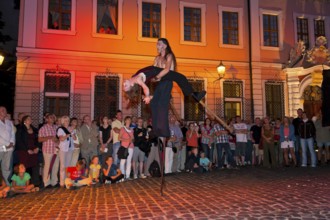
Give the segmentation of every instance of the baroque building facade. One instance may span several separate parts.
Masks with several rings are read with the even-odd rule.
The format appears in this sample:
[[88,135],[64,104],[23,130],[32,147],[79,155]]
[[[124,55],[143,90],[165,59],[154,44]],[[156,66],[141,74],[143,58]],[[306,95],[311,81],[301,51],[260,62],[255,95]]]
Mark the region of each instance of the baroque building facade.
[[[17,65],[15,113],[24,112],[32,115],[35,123],[41,123],[43,112],[53,112],[58,115],[66,115],[80,117],[87,114],[95,118],[105,115],[113,117],[117,109],[122,109],[124,115],[132,115],[149,117],[149,109],[141,102],[141,98],[135,102],[128,102],[122,90],[122,83],[139,69],[152,64],[157,53],[156,44],[158,38],[163,37],[168,39],[177,58],[177,71],[185,75],[197,91],[203,89],[208,92],[205,101],[209,108],[218,115],[227,119],[239,114],[246,119],[267,116],[274,118],[281,118],[286,115],[295,117],[295,110],[301,106],[316,112],[316,100],[310,98],[312,86],[320,87],[320,72],[326,65],[304,65],[291,50],[299,40],[303,40],[307,48],[313,48],[316,37],[321,36],[330,37],[330,18],[326,12],[330,10],[330,3],[322,0],[161,0],[88,0],[84,1],[70,0],[21,0],[17,54]],[[172,91],[172,108],[180,117],[190,121],[202,121],[208,112],[190,98],[185,97],[176,84]],[[221,60],[226,67],[225,77],[219,78],[216,68]]]

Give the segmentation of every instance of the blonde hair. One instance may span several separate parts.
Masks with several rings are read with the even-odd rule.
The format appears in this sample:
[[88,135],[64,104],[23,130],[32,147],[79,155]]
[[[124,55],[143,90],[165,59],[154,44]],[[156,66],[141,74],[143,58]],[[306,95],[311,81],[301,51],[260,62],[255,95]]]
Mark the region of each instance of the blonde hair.
[[70,119],[69,116],[62,116],[60,119],[61,125],[63,126],[65,121],[68,121],[66,122],[70,123]]

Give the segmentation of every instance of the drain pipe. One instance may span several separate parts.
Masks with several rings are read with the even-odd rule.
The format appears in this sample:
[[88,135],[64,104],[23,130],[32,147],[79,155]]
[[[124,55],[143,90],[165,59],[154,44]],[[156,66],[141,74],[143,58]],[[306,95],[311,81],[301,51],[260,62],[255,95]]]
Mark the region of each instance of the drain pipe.
[[252,38],[251,21],[251,4],[250,0],[247,0],[248,19],[248,25],[249,43],[249,69],[250,85],[251,103],[251,121],[254,121],[254,105],[253,88],[253,77],[252,60]]

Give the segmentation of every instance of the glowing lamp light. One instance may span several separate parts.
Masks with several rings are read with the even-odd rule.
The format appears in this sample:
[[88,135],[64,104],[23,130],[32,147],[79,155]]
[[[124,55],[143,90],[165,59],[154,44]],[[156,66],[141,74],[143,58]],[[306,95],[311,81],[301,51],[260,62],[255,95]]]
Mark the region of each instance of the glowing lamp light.
[[3,62],[5,57],[4,56],[0,54],[0,66],[1,66]]
[[226,69],[226,68],[223,64],[221,60],[220,63],[217,68],[217,71],[221,77],[223,77],[225,73]]

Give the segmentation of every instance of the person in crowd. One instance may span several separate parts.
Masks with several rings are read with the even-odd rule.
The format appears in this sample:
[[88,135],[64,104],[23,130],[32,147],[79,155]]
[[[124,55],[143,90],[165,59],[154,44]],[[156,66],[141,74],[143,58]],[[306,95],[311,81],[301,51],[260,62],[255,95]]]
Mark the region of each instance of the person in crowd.
[[312,120],[308,119],[306,112],[302,112],[302,117],[300,123],[298,127],[299,138],[302,151],[302,162],[301,167],[306,167],[307,165],[307,149],[308,147],[311,157],[311,167],[316,167],[316,155],[314,149],[314,139],[316,132],[314,124]]
[[25,115],[22,119],[22,124],[18,128],[16,135],[16,144],[15,146],[18,162],[23,164],[32,178],[30,182],[36,186],[40,185],[39,173],[38,154],[39,150],[38,145],[38,133],[37,129],[33,127],[31,118],[29,115]]
[[0,198],[6,198],[8,193],[10,190],[10,186],[7,185],[5,180],[3,178],[1,174],[0,175]]
[[[247,165],[251,165],[252,163],[252,158],[253,144],[252,139],[251,132],[247,132],[247,145],[245,153],[245,162]],[[253,126],[250,119],[246,119],[245,122],[247,126],[247,130],[250,131],[251,127]]]
[[[170,116],[169,124],[170,132],[170,137],[167,142],[167,145],[165,149],[165,174],[168,174],[174,172],[180,172],[180,168],[178,165],[178,161],[182,160],[181,159],[177,159],[181,157],[182,152],[180,148],[181,146],[182,137],[183,137],[180,127],[176,124],[176,120],[174,116]],[[174,154],[176,154],[176,156],[174,159]]]
[[104,178],[105,180],[105,184],[108,184],[120,182],[124,179],[124,175],[122,174],[120,169],[113,163],[113,159],[111,156],[107,156],[105,160],[105,164],[104,164],[102,169]]
[[157,161],[158,165],[160,165],[160,161],[158,143],[158,138],[155,134],[153,130],[151,125],[148,125],[147,130],[147,136],[151,145],[150,151],[147,159],[147,163],[145,167],[145,176],[150,176],[149,169],[151,164],[154,160]]
[[138,122],[138,118],[136,116],[132,116],[132,121],[130,127],[133,129],[137,127],[138,125],[137,126]]
[[320,111],[314,122],[314,123],[316,130],[316,140],[318,148],[318,162],[320,166],[322,163],[322,156],[323,152],[324,152],[325,159],[324,157],[324,163],[329,163],[330,161],[330,154],[329,150],[330,144],[330,127],[328,126],[323,127],[322,124],[322,112]]
[[81,150],[81,154],[82,158],[85,158],[87,164],[90,164],[90,162],[93,156],[98,154],[97,150],[98,144],[98,137],[99,133],[97,125],[93,125],[91,119],[89,115],[85,115],[83,118],[83,124],[80,129],[83,139],[80,150]]
[[112,131],[111,126],[109,123],[109,119],[107,116],[103,116],[105,117],[102,117],[102,123],[100,127],[99,128],[99,136],[100,148],[100,152],[101,164],[103,165],[105,161],[105,158],[111,155],[112,155],[112,145],[111,140],[112,142],[113,135]]
[[76,139],[73,140],[74,144],[74,148],[71,161],[70,166],[73,167],[75,166],[79,158],[80,153],[80,149],[81,143],[83,140],[82,134],[81,133],[80,128],[78,125],[78,119],[74,117],[70,119],[70,125],[72,132],[72,133],[76,134]]
[[204,123],[201,127],[201,131],[202,135],[201,138],[201,142],[202,148],[206,156],[207,157],[211,160],[209,161],[213,161],[213,158],[214,146],[212,145],[213,141],[213,134],[214,132],[213,127],[212,127],[210,118],[205,118]]
[[186,164],[186,172],[190,173],[195,172],[199,172],[199,167],[200,167],[199,165],[198,150],[197,148],[191,148],[193,149],[189,152]]
[[27,114],[23,112],[19,112],[17,116],[17,123],[15,125],[17,130],[22,124],[22,120],[25,115],[27,115]]
[[224,168],[224,162],[225,160],[223,156],[223,151],[224,151],[227,158],[227,163],[228,161],[227,168],[230,168],[235,165],[235,160],[234,162],[233,156],[230,150],[229,137],[229,133],[221,124],[217,123],[213,126],[215,137],[215,142],[216,146],[218,163],[217,166],[219,168]]
[[[239,165],[238,163],[238,159],[236,155],[236,135],[232,133],[230,133],[228,137],[229,137],[229,143],[231,154],[233,155],[234,161],[235,161],[237,166]],[[231,131],[234,131],[234,126],[232,125],[234,125],[236,121],[235,122],[235,117],[234,117],[230,119],[227,123]]]
[[122,114],[121,110],[117,110],[116,115],[115,121],[114,119],[111,125],[113,136],[113,149],[112,156],[114,160],[114,162],[117,166],[119,163],[118,154],[117,154],[119,147],[120,149],[121,144],[118,138],[119,137],[119,133],[122,127],[123,127],[122,122]]
[[[47,121],[46,119],[49,114],[52,114],[49,112],[44,112],[43,117],[43,119],[42,124],[41,122],[38,126],[38,131],[45,123],[46,125]],[[22,117],[26,114],[24,112],[24,115]]]
[[11,179],[12,181],[12,191],[14,191],[16,193],[27,193],[39,191],[39,187],[36,187],[32,184],[30,184],[30,180],[31,178],[30,174],[26,172],[26,168],[25,168],[24,164],[16,164],[14,168],[14,174]]
[[[262,139],[264,154],[264,161],[263,166],[268,168],[273,167],[273,168],[276,167],[275,151],[274,146],[274,130],[271,124],[270,123],[270,119],[267,117],[266,116],[263,120],[264,123],[263,124],[261,135],[262,135]],[[269,156],[270,154],[270,158]]]
[[284,152],[284,156],[285,166],[288,167],[289,167],[289,153],[290,153],[295,166],[297,165],[297,163],[294,151],[294,142],[296,137],[295,134],[294,126],[291,124],[290,125],[290,120],[288,117],[284,117],[283,122],[280,127],[280,138],[281,148]]
[[100,180],[100,175],[101,165],[99,164],[99,160],[98,156],[93,156],[91,162],[90,166],[89,167],[89,174],[90,178],[92,181],[92,183],[98,183]]
[[121,143],[120,149],[118,151],[118,157],[120,160],[120,168],[121,172],[125,175],[125,179],[127,180],[131,180],[130,176],[131,172],[131,164],[133,155],[134,147],[134,132],[130,127],[131,122],[131,118],[130,116],[126,116],[124,120],[124,125],[120,130],[119,134],[118,139]]
[[11,174],[11,164],[13,153],[15,142],[15,135],[14,126],[12,122],[10,120],[6,119],[7,115],[7,111],[5,107],[1,106],[0,107],[0,158],[1,168],[2,174],[7,185],[9,185],[9,178]]
[[206,155],[205,154],[202,150],[200,153],[200,157],[199,162],[200,170],[202,173],[206,172],[211,171],[212,165],[212,164],[208,158],[204,156]]
[[42,149],[44,161],[43,175],[43,179],[44,187],[56,187],[58,183],[59,160],[58,153],[58,140],[56,136],[57,125],[54,125],[55,119],[55,118],[54,114],[49,114],[46,118],[46,124],[45,124],[40,128],[38,136],[38,141],[42,143]]
[[283,163],[283,151],[281,147],[280,136],[280,127],[282,123],[280,118],[278,118],[275,120],[274,131],[274,140],[275,156],[277,165],[282,165]]
[[237,161],[235,162],[239,165],[244,166],[245,164],[245,152],[247,144],[247,138],[248,128],[246,124],[246,123],[243,122],[240,116],[236,116],[236,123],[233,124],[234,130],[234,132],[236,136],[236,147],[235,152]]
[[134,150],[133,155],[132,164],[134,175],[134,179],[137,179],[138,177],[138,173],[140,173],[140,178],[146,178],[146,177],[143,172],[143,168],[145,155],[145,152],[144,152],[140,149],[141,147],[147,140],[146,135],[147,137],[147,131],[144,127],[143,129],[143,119],[138,117],[136,126],[134,129]]
[[60,169],[60,186],[63,187],[65,186],[65,182],[66,168],[69,167],[71,162],[74,149],[74,140],[77,139],[75,132],[74,134],[71,127],[69,127],[70,119],[68,116],[62,116],[61,119],[61,125],[57,130],[57,136],[59,139],[59,149]]
[[293,127],[294,125],[295,133],[295,137],[296,135],[295,142],[295,154],[297,162],[297,163],[299,166],[301,162],[300,159],[300,154],[301,144],[299,132],[299,127],[301,123],[302,119],[303,110],[300,107],[297,111],[297,118],[294,118],[292,121]]
[[262,164],[261,163],[261,159],[259,153],[259,146],[261,138],[261,131],[262,127],[260,118],[258,117],[256,117],[255,120],[255,124],[251,127],[250,131],[251,135],[251,139],[253,144],[252,161],[252,165]]
[[200,134],[199,133],[199,128],[197,124],[192,122],[190,123],[189,124],[188,129],[185,136],[186,136],[187,146],[187,151],[189,152],[196,148],[198,149],[198,138],[202,135]]
[[66,174],[65,185],[67,189],[75,189],[75,187],[78,187],[86,185],[90,185],[92,182],[92,180],[88,177],[85,176],[86,171],[84,162],[82,160],[78,160],[76,166],[72,167],[67,167],[66,172]]

